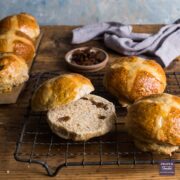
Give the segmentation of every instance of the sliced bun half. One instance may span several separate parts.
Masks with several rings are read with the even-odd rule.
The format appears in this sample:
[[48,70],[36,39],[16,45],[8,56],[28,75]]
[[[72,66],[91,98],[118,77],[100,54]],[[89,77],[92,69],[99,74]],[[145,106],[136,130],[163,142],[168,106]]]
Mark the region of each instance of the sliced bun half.
[[116,120],[115,109],[113,104],[107,100],[101,97],[94,95],[88,95],[74,102],[48,111],[47,117],[50,127],[54,133],[61,137],[65,139],[71,139],[75,141],[85,141],[91,138],[100,136],[105,134],[109,132],[114,126],[115,120]]

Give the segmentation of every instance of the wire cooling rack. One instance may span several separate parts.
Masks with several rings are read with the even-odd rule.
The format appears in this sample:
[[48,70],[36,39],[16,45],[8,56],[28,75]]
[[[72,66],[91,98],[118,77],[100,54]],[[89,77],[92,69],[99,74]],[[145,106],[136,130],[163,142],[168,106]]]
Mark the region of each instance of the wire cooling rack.
[[[15,159],[22,162],[39,164],[43,166],[49,176],[53,176],[57,174],[60,169],[66,166],[110,165],[135,164],[158,164],[162,160],[167,159],[172,160],[176,163],[180,163],[180,152],[174,153],[172,157],[161,155],[155,155],[149,152],[142,152],[135,147],[131,139],[124,130],[124,122],[123,118],[126,114],[126,109],[121,107],[115,99],[113,99],[111,95],[106,92],[102,84],[103,73],[83,74],[92,80],[96,90],[94,94],[100,95],[109,100],[115,104],[117,113],[119,118],[114,131],[104,136],[92,139],[86,142],[75,142],[68,140],[63,140],[52,133],[46,121],[46,113],[42,112],[31,112],[30,102],[32,94],[37,87],[44,81],[55,76],[61,74],[58,72],[46,72],[32,75],[29,82],[21,96],[19,102],[23,103],[27,105],[27,112],[23,119],[23,125],[21,133],[19,137],[14,155]],[[167,73],[167,78],[168,84],[166,92],[180,96],[180,71],[175,73]]]

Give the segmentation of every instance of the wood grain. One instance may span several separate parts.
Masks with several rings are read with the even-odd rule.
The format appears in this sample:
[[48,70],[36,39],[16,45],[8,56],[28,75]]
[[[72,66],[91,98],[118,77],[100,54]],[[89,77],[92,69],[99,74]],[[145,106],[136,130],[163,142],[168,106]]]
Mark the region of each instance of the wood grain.
[[[13,105],[0,105],[0,179],[4,180],[5,179],[50,179],[45,173],[44,169],[38,165],[29,165],[25,163],[15,162],[13,155],[15,148],[15,144],[21,129],[21,118],[25,113],[26,108],[24,102],[24,97],[22,93],[17,103]],[[104,49],[109,53],[111,62],[114,59],[119,57],[120,55],[108,49],[99,41],[93,41],[79,45],[70,45],[71,37],[71,30],[75,27],[63,26],[46,26],[42,28],[44,34],[35,63],[34,64],[31,73],[37,72],[58,70],[59,71],[69,71],[66,66],[64,62],[64,56],[67,51],[73,48],[78,47],[84,46],[84,45],[100,47]],[[180,179],[180,165],[176,165],[176,176],[159,176],[159,167],[156,165],[121,165],[120,167],[116,166],[92,167],[73,167],[63,168],[57,176],[52,179],[122,179],[120,178],[127,179]],[[157,31],[162,25],[134,25],[134,30],[137,32],[145,32],[152,33]],[[170,70],[179,69],[179,60],[177,60],[176,67],[171,66]]]

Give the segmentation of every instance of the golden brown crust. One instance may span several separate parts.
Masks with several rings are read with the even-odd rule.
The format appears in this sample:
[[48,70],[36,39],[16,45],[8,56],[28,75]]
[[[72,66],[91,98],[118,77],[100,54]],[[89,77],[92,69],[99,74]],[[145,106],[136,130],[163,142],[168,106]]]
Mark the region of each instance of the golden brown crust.
[[137,148],[138,148],[143,151],[147,152],[148,151],[155,152],[157,154],[164,154],[169,155],[171,156],[173,152],[177,151],[179,150],[179,146],[175,146],[167,144],[161,145],[163,144],[152,143],[154,142],[149,143],[136,140],[134,142]]
[[5,18],[0,21],[0,29],[15,30],[21,31],[22,32],[26,34],[34,40],[37,38],[40,32],[40,29],[38,24],[36,20],[32,15],[25,13],[19,13],[21,14],[17,14],[5,17]]
[[[122,67],[117,70],[116,69],[113,71],[112,72],[107,70],[107,72],[105,76],[106,76],[106,82],[110,82],[111,80],[111,86],[109,86],[107,85],[110,92],[116,96],[118,96],[118,97],[122,95],[122,94],[126,94],[127,87],[128,75],[128,71],[123,67]],[[120,82],[122,83],[117,83],[117,81]]]
[[159,144],[168,144],[176,146],[180,146],[180,97],[179,97],[164,93],[164,94],[151,95],[151,96],[143,98],[140,100],[136,101],[133,105],[128,108],[128,114],[126,124],[129,133],[136,139],[143,142],[151,142]]
[[165,90],[166,84],[166,78],[165,73],[161,66],[154,61],[152,60],[145,60],[139,57],[132,56],[130,57],[123,57],[119,59],[114,61],[110,66],[107,71],[104,78],[104,84],[108,91],[115,96],[119,98],[120,103],[124,103],[128,104],[133,102],[138,99],[152,94],[161,93]]
[[0,56],[0,93],[4,93],[9,92],[13,89],[12,88],[21,84],[27,80],[28,80],[28,69],[27,65],[24,60],[20,57],[19,57],[12,53],[1,53]]
[[176,145],[180,145],[180,108],[177,108],[172,106],[168,114],[166,122],[164,124],[164,129],[165,133],[164,133],[167,138],[171,144]]
[[0,31],[0,52],[11,52],[16,54],[26,60],[26,63],[29,64],[32,60],[35,54],[35,48],[33,42],[28,36],[21,32],[19,32],[15,30],[9,30],[11,31],[5,30],[4,29]]
[[32,106],[33,110],[38,111],[45,111],[54,108],[58,106],[63,105],[78,99],[94,90],[94,88],[90,80],[81,75],[73,73],[71,74],[67,74],[58,76],[49,80],[44,83],[37,89],[32,98]]
[[180,104],[180,98],[176,96],[173,96],[173,100]]
[[131,91],[129,98],[131,99],[131,101],[139,99],[145,96],[148,96],[152,94],[156,94],[164,91],[164,85],[163,87],[162,82],[157,79],[150,73],[144,70],[140,70],[142,71],[137,71],[137,74],[132,88]]
[[25,43],[21,41],[17,41],[19,40],[15,41],[14,41],[13,45],[14,44],[13,52],[18,55],[27,60],[31,60],[30,61],[33,59],[34,55],[34,48],[31,46],[29,46]]
[[15,30],[15,34],[18,36],[28,39],[30,41],[31,41],[32,44],[34,44],[34,42],[29,36],[22,32],[17,30],[16,32]]

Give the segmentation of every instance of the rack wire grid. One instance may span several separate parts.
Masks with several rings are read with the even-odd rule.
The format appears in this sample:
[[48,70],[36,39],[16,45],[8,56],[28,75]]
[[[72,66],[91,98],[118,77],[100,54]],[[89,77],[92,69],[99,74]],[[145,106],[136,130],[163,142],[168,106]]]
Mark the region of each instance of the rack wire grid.
[[[25,89],[20,98],[19,102],[27,104],[27,111],[22,122],[23,122],[22,129],[19,139],[18,139],[14,156],[17,161],[40,164],[46,169],[48,176],[55,176],[62,167],[73,166],[104,165],[116,165],[129,164],[133,165],[138,164],[158,164],[162,160],[167,159],[172,160],[176,163],[180,163],[180,151],[173,154],[173,156],[158,155],[148,152],[143,152],[135,148],[132,140],[124,130],[124,122],[123,118],[126,114],[126,109],[121,107],[118,103],[104,88],[103,83],[102,85],[103,72],[95,73],[86,73],[85,76],[90,78],[96,89],[94,93],[103,97],[114,103],[115,105],[119,121],[116,123],[115,130],[101,137],[94,138],[85,142],[74,142],[70,140],[64,140],[52,133],[46,121],[46,113],[42,112],[32,112],[30,105],[31,97],[35,89],[43,82],[48,79],[60,74],[59,72],[46,72],[44,73],[39,73],[32,75]],[[167,75],[167,87],[166,92],[180,96],[180,72],[169,72]]]

